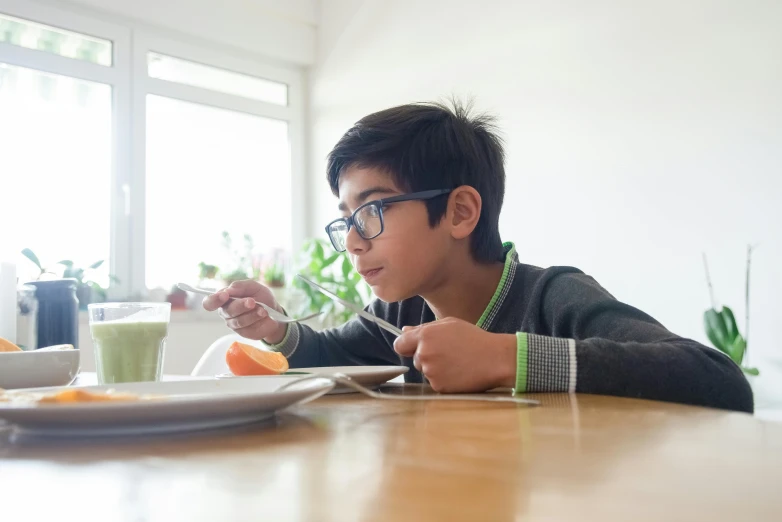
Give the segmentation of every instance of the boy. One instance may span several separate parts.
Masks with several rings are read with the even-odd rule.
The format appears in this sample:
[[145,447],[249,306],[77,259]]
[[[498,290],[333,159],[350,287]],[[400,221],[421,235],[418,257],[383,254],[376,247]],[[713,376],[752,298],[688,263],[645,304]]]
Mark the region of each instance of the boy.
[[[257,300],[281,310],[268,289],[255,281],[240,281],[204,300],[206,310],[219,310],[229,327],[246,338],[262,340],[287,357],[291,367],[402,364],[409,366],[406,382],[422,382],[424,377],[439,392],[473,392],[508,386],[519,392],[576,392],[645,398],[753,412],[752,392],[740,369],[724,354],[673,334],[648,315],[611,297],[595,280],[572,267],[540,268],[519,263],[514,244],[501,242],[497,223],[504,196],[504,151],[490,117],[469,115],[469,108],[431,104],[410,104],[374,113],[357,122],[339,141],[328,157],[327,178],[343,216],[326,227],[335,250],[347,250],[353,264],[378,297],[365,309],[405,330],[399,339],[360,317],[338,328],[317,333],[303,324],[279,325],[252,301]],[[248,298],[229,302],[228,297]]]

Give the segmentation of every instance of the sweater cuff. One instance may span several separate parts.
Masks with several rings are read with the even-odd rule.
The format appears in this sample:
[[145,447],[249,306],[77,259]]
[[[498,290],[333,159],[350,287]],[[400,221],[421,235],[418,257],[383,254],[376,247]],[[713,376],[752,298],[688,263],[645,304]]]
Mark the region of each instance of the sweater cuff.
[[278,344],[269,344],[264,342],[269,348],[271,351],[280,352],[287,358],[289,358],[293,355],[297,348],[299,343],[300,337],[299,327],[298,323],[288,323],[286,329],[286,333],[283,339]]
[[528,342],[527,333],[519,332],[516,334],[517,338],[517,366],[515,386],[513,390],[514,394],[519,393],[523,393],[527,391],[527,377],[528,355]]
[[575,341],[571,339],[564,339],[517,332],[517,368],[515,393],[532,392],[575,392],[577,372],[576,368]]

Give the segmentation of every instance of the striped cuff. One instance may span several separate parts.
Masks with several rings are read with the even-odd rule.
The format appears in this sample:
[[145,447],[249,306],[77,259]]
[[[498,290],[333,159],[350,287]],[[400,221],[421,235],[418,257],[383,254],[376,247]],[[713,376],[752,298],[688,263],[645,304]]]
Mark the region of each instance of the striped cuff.
[[285,336],[279,343],[271,345],[264,342],[270,349],[270,350],[282,353],[286,358],[290,358],[294,353],[298,347],[300,336],[299,327],[298,323],[288,323]]
[[517,368],[515,393],[532,392],[575,392],[577,372],[575,350],[575,340],[557,338],[517,332]]

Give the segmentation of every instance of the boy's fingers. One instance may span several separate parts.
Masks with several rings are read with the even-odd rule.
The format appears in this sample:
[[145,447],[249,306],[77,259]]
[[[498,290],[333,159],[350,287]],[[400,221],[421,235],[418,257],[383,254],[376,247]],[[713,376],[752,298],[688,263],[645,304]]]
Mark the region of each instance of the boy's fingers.
[[235,332],[243,337],[250,339],[261,340],[267,337],[273,333],[277,327],[277,323],[267,317],[266,319],[261,319],[257,322],[247,327],[235,330]]
[[413,363],[415,368],[420,372],[422,372],[422,366],[419,358],[417,352],[413,355]]
[[399,354],[406,357],[410,357],[415,353],[418,346],[419,338],[419,330],[414,328],[404,332],[404,333],[395,340],[394,345],[394,350]]
[[255,309],[256,305],[255,301],[249,298],[244,299],[236,299],[229,302],[222,307],[223,311],[222,315],[225,318],[234,318]]
[[246,328],[256,323],[262,319],[256,313],[252,312],[247,312],[225,320],[225,324],[232,330],[237,330],[241,328]]
[[203,308],[208,311],[214,311],[218,309],[224,305],[228,301],[229,297],[227,293],[223,291],[216,293],[208,296],[203,299],[202,304]]
[[239,330],[254,325],[265,318],[260,316],[254,309],[232,318],[226,319],[226,325],[233,330]]

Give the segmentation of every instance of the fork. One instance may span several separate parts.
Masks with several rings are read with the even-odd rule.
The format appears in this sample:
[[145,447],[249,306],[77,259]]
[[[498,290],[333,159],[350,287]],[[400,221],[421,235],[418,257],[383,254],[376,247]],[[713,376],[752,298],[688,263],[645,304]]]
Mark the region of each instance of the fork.
[[370,398],[388,400],[409,400],[420,401],[439,400],[462,401],[506,402],[536,406],[541,404],[537,400],[495,395],[463,395],[459,394],[439,395],[398,395],[379,393],[367,388],[345,374],[339,372],[332,374],[315,374],[300,378],[285,384],[276,390],[280,391],[291,388],[304,381],[319,379],[326,379],[338,384],[348,387]]
[[[267,311],[270,318],[279,323],[291,323],[303,321],[313,318],[321,314],[321,311],[304,317],[298,318],[292,318],[281,313],[269,306],[259,301],[255,301],[256,304],[262,307]],[[194,287],[184,283],[178,283],[177,286],[184,291],[210,296],[216,292],[210,290]],[[230,300],[244,299],[246,298],[229,297]]]

